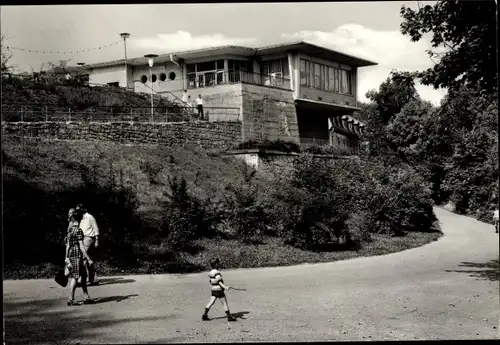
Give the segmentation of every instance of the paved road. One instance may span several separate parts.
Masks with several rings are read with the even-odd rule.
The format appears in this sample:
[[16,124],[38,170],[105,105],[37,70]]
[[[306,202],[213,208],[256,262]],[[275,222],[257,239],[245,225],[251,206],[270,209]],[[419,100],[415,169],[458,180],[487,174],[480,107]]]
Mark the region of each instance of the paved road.
[[241,317],[234,323],[226,322],[221,304],[216,304],[210,314],[213,320],[204,323],[199,318],[208,299],[208,274],[131,276],[104,278],[102,286],[90,288],[91,296],[100,298],[99,304],[77,307],[65,307],[66,292],[50,280],[4,281],[4,289],[6,344],[71,343],[141,343],[239,341],[403,340],[424,339],[494,339],[498,337],[499,315],[499,288],[498,275],[499,239],[492,226],[436,208],[436,212],[445,235],[439,240],[422,247],[390,255],[328,263],[276,268],[228,270],[223,272],[227,284],[248,288],[247,292],[232,291],[227,294],[232,312]]

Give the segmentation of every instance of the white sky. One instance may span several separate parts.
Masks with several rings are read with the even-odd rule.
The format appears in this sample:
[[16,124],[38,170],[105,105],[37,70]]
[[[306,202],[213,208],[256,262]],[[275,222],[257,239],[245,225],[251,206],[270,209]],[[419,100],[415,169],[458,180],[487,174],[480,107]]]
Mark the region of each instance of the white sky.
[[[63,52],[98,47],[120,40],[119,32],[128,32],[132,34],[126,45],[129,58],[151,53],[158,54],[227,44],[257,46],[300,39],[377,62],[378,66],[361,68],[359,72],[358,99],[366,102],[365,94],[369,89],[377,88],[388,76],[392,69],[412,71],[431,67],[432,63],[425,50],[431,48],[428,39],[413,43],[399,32],[400,18],[399,11],[402,4],[416,8],[417,1],[388,1],[384,2],[288,3],[206,4],[103,5],[23,6],[1,6],[1,30],[9,36],[6,45],[33,50],[29,51],[12,50],[13,57],[10,62],[20,71],[47,69],[47,61],[70,60],[69,64],[74,66],[78,62],[92,63],[123,58],[124,54],[123,44],[118,44],[104,49],[74,54],[44,54],[32,52],[38,50]],[[446,91],[417,85],[421,97],[438,105]],[[434,3],[420,1],[421,6]]]

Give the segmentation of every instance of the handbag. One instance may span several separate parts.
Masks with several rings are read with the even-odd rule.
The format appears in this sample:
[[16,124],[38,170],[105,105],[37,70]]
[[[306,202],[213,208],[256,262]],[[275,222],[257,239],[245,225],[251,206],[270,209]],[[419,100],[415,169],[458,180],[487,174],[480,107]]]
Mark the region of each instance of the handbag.
[[65,287],[67,286],[69,278],[69,269],[67,265],[65,265],[65,267],[58,270],[55,276],[55,280],[60,286]]

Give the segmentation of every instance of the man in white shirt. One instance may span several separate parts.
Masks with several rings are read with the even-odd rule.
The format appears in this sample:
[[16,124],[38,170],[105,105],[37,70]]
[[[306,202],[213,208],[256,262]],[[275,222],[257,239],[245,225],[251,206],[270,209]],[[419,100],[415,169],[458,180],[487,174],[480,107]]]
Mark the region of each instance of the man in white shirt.
[[[96,222],[95,218],[88,212],[84,205],[79,204],[76,209],[84,213],[80,223],[80,227],[84,235],[84,245],[89,256],[93,256],[95,250],[99,245],[99,229]],[[84,264],[87,271],[87,275],[89,280],[89,285],[97,285],[98,283],[95,272],[95,262],[91,265],[88,264],[87,260],[84,259]]]
[[198,115],[201,120],[203,120],[204,116],[203,111],[203,102],[202,97],[200,94],[196,100],[197,107],[198,111]]
[[188,96],[189,96],[186,89],[185,91],[184,89],[182,96],[182,102],[187,103],[188,101]]

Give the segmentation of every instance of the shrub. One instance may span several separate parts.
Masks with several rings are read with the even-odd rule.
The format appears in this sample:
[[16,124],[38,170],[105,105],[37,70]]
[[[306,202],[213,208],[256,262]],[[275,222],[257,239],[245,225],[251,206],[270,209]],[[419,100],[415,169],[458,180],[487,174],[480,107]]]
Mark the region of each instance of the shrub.
[[335,174],[336,170],[329,161],[315,159],[307,155],[296,159],[293,175],[289,187],[277,195],[285,204],[283,226],[280,233],[287,243],[299,248],[317,251],[340,249],[352,244],[350,240],[346,223],[350,210],[350,205],[351,196],[344,182]]
[[346,242],[345,239],[347,229],[346,225],[347,215],[345,211],[340,207],[339,199],[333,194],[325,194],[317,196],[313,196],[307,201],[301,209],[297,220],[291,224],[295,227],[291,228],[292,236],[287,242],[297,248],[315,251],[331,250]]
[[265,211],[265,207],[258,199],[258,190],[256,186],[249,183],[243,185],[237,186],[229,184],[226,188],[228,194],[226,198],[226,217],[231,227],[234,231],[237,237],[244,242],[249,243],[261,243],[263,237],[266,233],[269,221]]
[[241,143],[235,148],[239,150],[244,149],[255,149],[272,150],[289,153],[293,152],[298,153],[300,152],[300,146],[294,142],[285,141],[277,139],[279,140],[266,140],[260,141],[252,140]]
[[431,198],[432,193],[426,181],[408,166],[391,169],[382,166],[372,165],[377,171],[372,171],[373,175],[377,176],[371,187],[366,199],[366,206],[365,210],[370,214],[370,218],[374,221],[372,228],[374,233],[389,233],[395,235],[402,235],[408,231],[420,231],[424,232],[431,231],[433,222],[436,220],[433,210],[433,202]]
[[140,165],[140,170],[147,176],[148,180],[151,184],[158,184],[158,180],[157,179],[158,175],[163,169],[163,165],[160,163],[154,160],[141,160]]
[[[89,176],[83,184],[60,191],[55,190],[49,191],[40,186],[33,183],[27,183],[22,179],[9,173],[4,175],[4,226],[5,242],[10,243],[21,243],[21,245],[5,247],[5,256],[6,262],[20,261],[26,263],[36,263],[45,260],[57,263],[62,261],[64,250],[63,238],[66,234],[68,209],[82,202],[87,205],[89,211],[96,218],[101,234],[102,241],[100,253],[100,259],[112,259],[117,262],[130,260],[131,249],[130,244],[136,240],[144,226],[136,213],[137,205],[137,200],[135,192],[128,188],[122,187],[116,188],[95,182]],[[21,233],[18,229],[23,229]]]
[[367,211],[360,211],[350,215],[349,219],[345,222],[348,230],[347,234],[347,242],[360,249],[363,242],[371,242],[371,236],[370,232],[372,223],[373,225],[373,220],[370,215]]
[[213,235],[214,231],[214,217],[207,212],[207,201],[201,201],[188,193],[186,180],[183,178],[179,180],[175,175],[173,179],[169,179],[169,185],[171,192],[169,199],[165,204],[162,222],[162,232],[166,239],[167,243],[171,245],[175,250],[184,250],[193,240]]
[[302,145],[301,148],[301,152],[313,154],[323,155],[327,155],[346,156],[352,155],[352,151],[350,149],[341,147],[327,145],[309,144],[307,145]]

